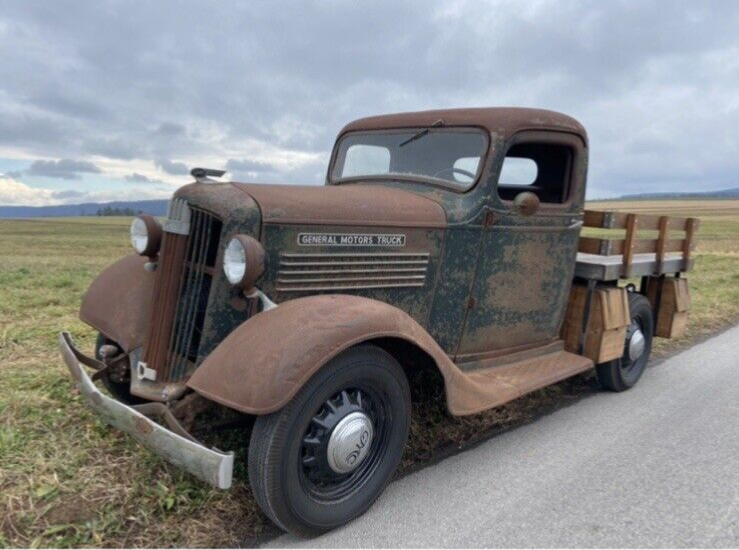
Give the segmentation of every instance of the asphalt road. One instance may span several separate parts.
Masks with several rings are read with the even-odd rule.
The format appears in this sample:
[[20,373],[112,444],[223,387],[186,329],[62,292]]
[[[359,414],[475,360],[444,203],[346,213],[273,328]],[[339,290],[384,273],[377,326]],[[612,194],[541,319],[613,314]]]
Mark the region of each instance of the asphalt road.
[[648,369],[637,387],[623,394],[600,393],[391,484],[368,513],[339,530],[311,540],[285,535],[270,542],[271,546],[334,547],[739,547],[739,326]]

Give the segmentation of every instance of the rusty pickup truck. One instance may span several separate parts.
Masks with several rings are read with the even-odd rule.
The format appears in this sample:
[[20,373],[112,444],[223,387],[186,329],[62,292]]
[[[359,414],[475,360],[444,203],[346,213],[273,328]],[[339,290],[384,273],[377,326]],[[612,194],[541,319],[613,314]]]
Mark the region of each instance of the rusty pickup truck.
[[[584,210],[589,141],[582,125],[564,114],[535,109],[481,108],[405,113],[359,119],[341,130],[333,148],[324,186],[269,185],[223,181],[221,170],[193,169],[194,181],[176,191],[163,221],[144,214],[134,219],[130,230],[134,253],[117,261],[95,279],[84,297],[79,316],[100,334],[94,354],[79,351],[66,331],[59,336],[62,355],[87,404],[112,425],[132,435],[167,460],[220,489],[230,488],[235,458],[245,461],[254,495],[268,517],[283,530],[312,535],[340,526],[366,511],[386,487],[400,461],[409,432],[411,374],[439,372],[450,415],[473,415],[592,368],[606,389],[620,392],[635,385],[644,371],[655,336],[672,338],[684,331],[689,307],[687,279],[680,274],[691,269],[697,219]],[[248,457],[206,446],[192,434],[198,419],[221,418],[213,409],[250,420]]]

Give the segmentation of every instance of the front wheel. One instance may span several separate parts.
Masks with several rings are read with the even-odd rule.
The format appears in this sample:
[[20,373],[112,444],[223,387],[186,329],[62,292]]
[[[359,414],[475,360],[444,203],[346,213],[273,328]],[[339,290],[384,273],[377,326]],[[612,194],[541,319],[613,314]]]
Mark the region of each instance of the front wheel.
[[634,386],[643,374],[651,353],[654,330],[653,314],[649,301],[642,295],[630,291],[628,297],[631,316],[631,322],[627,329],[623,357],[598,365],[596,370],[599,381],[607,389],[618,392],[624,391]]
[[282,410],[256,419],[249,448],[248,468],[251,487],[262,510],[283,530],[306,535],[315,535],[343,525],[367,510],[388,484],[401,459],[408,434],[410,418],[410,390],[403,370],[394,358],[382,349],[367,344],[350,349],[331,361],[315,374]]

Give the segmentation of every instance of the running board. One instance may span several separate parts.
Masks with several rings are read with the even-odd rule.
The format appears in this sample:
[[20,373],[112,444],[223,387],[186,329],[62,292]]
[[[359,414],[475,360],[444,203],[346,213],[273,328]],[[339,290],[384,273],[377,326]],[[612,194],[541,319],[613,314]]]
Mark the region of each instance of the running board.
[[593,368],[594,364],[591,359],[562,350],[547,354],[503,365],[466,372],[459,370],[448,380],[446,385],[448,406],[452,414],[459,416],[477,413],[501,405],[519,397]]

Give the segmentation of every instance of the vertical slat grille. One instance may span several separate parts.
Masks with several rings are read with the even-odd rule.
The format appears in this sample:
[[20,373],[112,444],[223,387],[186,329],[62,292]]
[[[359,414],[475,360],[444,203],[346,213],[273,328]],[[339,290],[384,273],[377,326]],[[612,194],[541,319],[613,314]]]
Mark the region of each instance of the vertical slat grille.
[[174,329],[170,337],[166,379],[172,381],[181,380],[187,374],[189,366],[194,364],[197,358],[201,338],[221,229],[221,223],[207,212],[191,208],[190,232],[187,248],[187,253],[183,267],[180,285],[179,301],[174,318]]
[[172,207],[166,224],[154,293],[152,319],[143,359],[149,368],[157,372],[156,382],[171,382],[183,380],[197,359],[222,228],[221,222],[209,213],[189,207],[183,200],[174,216]]
[[165,232],[162,245],[157,273],[153,299],[151,323],[143,357],[148,367],[161,372],[166,365],[168,352],[168,344],[173,325],[179,292],[181,267],[184,261],[187,248],[187,236]]

